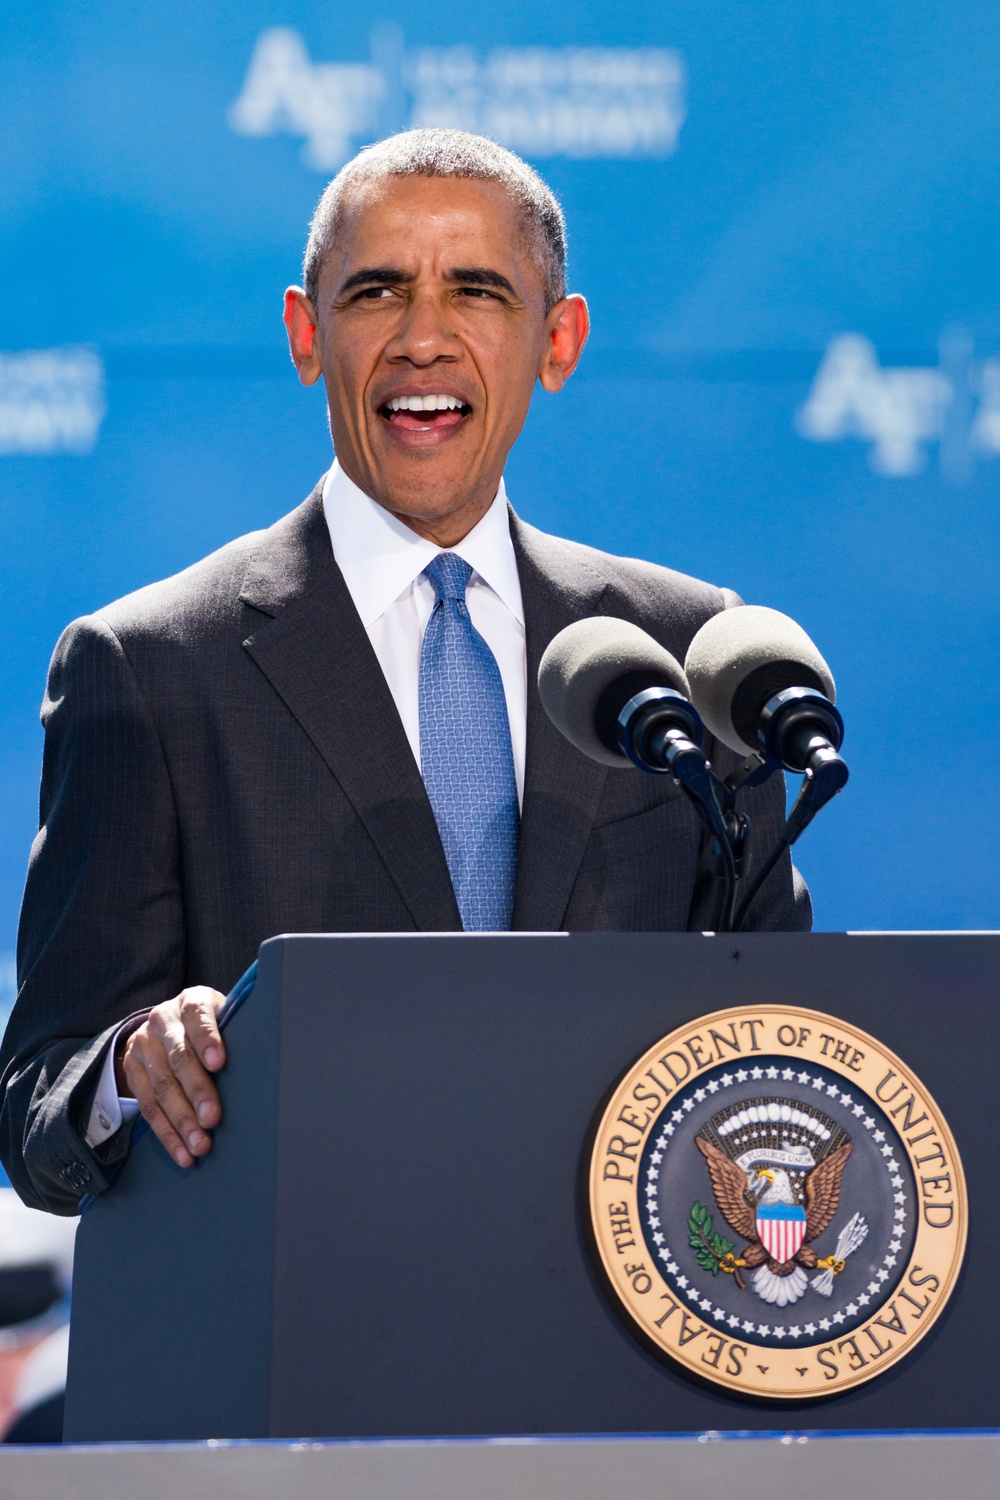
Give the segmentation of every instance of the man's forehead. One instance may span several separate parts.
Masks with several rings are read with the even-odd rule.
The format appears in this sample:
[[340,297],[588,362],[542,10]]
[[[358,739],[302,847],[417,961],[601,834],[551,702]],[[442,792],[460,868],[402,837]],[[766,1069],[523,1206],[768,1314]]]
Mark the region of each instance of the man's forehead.
[[515,232],[520,209],[501,184],[473,179],[414,176],[383,177],[354,187],[343,207],[335,246],[348,259],[370,251],[389,239],[403,241],[413,255],[438,243],[459,246],[464,242],[490,246],[494,253],[520,260],[523,254],[522,235]]

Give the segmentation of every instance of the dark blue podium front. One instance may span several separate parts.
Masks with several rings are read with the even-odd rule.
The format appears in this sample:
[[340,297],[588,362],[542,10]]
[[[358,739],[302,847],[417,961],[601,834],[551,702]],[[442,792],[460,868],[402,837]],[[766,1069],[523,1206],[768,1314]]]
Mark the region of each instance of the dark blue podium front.
[[[1000,1233],[993,1117],[1000,1038],[1000,934],[534,935],[281,936],[262,946],[257,985],[226,1032],[231,1058],[222,1082],[225,1117],[212,1154],[189,1173],[174,1166],[149,1134],[137,1142],[118,1185],[90,1206],[78,1233],[66,1422],[67,1441],[736,1430],[996,1427],[1000,1417],[993,1367],[1000,1301],[994,1254]],[[915,1069],[945,1112],[965,1165],[972,1223],[963,1279],[939,1322],[914,1352],[879,1379],[826,1401],[756,1404],[695,1383],[648,1351],[621,1321],[594,1271],[583,1214],[582,1177],[589,1129],[612,1084],[643,1050],[682,1022],[728,1005],[766,1001],[811,1006],[871,1032]]]

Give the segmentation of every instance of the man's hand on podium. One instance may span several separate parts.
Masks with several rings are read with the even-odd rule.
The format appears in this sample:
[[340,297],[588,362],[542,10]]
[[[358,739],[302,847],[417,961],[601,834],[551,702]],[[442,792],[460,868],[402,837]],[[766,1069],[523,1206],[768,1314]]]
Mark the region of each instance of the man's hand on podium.
[[170,1155],[181,1167],[190,1167],[196,1158],[208,1154],[212,1144],[210,1130],[219,1124],[222,1115],[220,1099],[211,1076],[225,1065],[225,1047],[215,1018],[226,997],[211,988],[200,986],[184,990],[178,997],[154,1007],[142,1024],[122,1039],[114,1067],[120,1096],[136,1098],[142,1115]]

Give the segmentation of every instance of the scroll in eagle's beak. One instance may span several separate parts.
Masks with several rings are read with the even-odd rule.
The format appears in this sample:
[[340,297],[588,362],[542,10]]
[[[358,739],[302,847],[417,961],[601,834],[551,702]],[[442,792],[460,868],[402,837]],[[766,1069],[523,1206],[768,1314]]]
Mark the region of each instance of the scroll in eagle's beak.
[[773,1185],[774,1181],[774,1174],[772,1170],[765,1168],[757,1172],[758,1182],[756,1190],[759,1193],[762,1189],[763,1184]]

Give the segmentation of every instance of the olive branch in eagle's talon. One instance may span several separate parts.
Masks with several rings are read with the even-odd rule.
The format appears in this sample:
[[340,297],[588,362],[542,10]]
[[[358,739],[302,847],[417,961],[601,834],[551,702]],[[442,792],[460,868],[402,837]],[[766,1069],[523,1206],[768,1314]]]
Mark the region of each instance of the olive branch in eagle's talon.
[[704,1205],[697,1201],[692,1206],[688,1222],[690,1246],[695,1250],[695,1258],[701,1268],[716,1276],[720,1270],[732,1275],[740,1290],[745,1290],[745,1283],[740,1275],[740,1268],[746,1267],[746,1261],[733,1256],[733,1243],[714,1231],[712,1216]]

